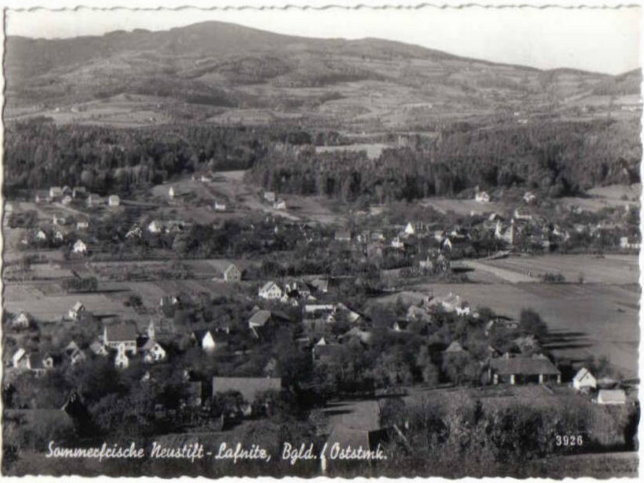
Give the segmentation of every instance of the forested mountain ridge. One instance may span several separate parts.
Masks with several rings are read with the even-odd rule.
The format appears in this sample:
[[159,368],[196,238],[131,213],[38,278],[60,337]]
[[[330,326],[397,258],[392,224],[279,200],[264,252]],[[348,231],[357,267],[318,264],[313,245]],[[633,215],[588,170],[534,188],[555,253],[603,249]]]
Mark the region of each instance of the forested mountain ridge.
[[368,129],[423,126],[440,119],[469,118],[516,111],[520,113],[560,110],[579,106],[584,99],[607,103],[606,97],[637,94],[641,75],[637,72],[614,76],[567,69],[543,70],[465,58],[416,46],[378,39],[317,39],[287,36],[220,22],[207,22],[160,32],[137,30],[130,32],[119,31],[99,36],[47,40],[8,36],[5,63],[9,117],[27,107],[46,115],[58,109],[72,109],[71,120],[88,119],[98,99],[104,111],[112,102],[129,103],[137,109],[176,117],[178,112],[192,119],[223,123],[253,123],[285,118],[305,119],[316,124],[358,125]]

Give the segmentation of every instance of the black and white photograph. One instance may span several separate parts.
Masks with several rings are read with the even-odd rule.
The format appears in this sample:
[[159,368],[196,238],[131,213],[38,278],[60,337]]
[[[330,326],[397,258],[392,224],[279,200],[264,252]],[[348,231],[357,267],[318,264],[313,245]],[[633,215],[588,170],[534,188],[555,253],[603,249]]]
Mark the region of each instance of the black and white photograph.
[[412,1],[400,7],[376,2],[247,2],[245,7],[205,1],[97,2],[3,1],[2,224],[2,476],[157,477],[391,477],[637,478],[638,472],[642,114],[641,7],[609,1],[601,8],[570,8],[567,0],[541,7],[535,2],[430,5]]

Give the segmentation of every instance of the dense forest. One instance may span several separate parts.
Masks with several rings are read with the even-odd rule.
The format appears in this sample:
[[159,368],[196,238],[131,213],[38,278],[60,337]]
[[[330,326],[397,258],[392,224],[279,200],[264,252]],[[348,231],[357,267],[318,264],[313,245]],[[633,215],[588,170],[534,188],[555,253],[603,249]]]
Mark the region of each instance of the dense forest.
[[322,195],[348,200],[364,197],[381,202],[430,196],[450,196],[477,185],[487,188],[519,186],[540,190],[554,197],[579,193],[593,186],[614,183],[630,183],[638,181],[641,152],[637,134],[638,125],[608,121],[543,123],[511,127],[454,129],[443,131],[439,140],[431,146],[419,149],[400,147],[387,149],[376,159],[369,159],[364,152],[334,152],[316,153],[314,149],[299,148],[274,150],[253,166],[250,177],[269,189],[281,192]]
[[9,125],[5,142],[5,193],[24,188],[40,189],[58,185],[84,186],[90,191],[102,194],[113,192],[125,193],[133,189],[160,183],[175,175],[190,173],[202,168],[212,170],[247,169],[265,154],[270,144],[288,138],[289,142],[297,142],[297,135],[276,130],[259,131],[242,127],[230,128],[209,127],[190,124],[137,129],[126,129],[102,126],[57,125],[45,118]]
[[552,197],[579,193],[593,186],[614,183],[638,182],[641,153],[636,124],[614,121],[572,122],[547,122],[486,128],[478,126],[453,126],[442,131],[436,142],[412,147],[392,146],[375,159],[368,158],[366,152],[344,151],[317,153],[313,144],[337,144],[347,142],[338,133],[308,132],[296,126],[273,126],[265,128],[223,127],[188,124],[150,128],[127,129],[102,126],[57,125],[46,118],[8,125],[5,145],[5,194],[23,189],[46,188],[53,185],[85,186],[89,190],[100,194],[128,192],[160,183],[174,176],[205,170],[249,169],[249,179],[276,192],[330,196],[347,202],[363,198],[378,202],[434,196],[451,196],[478,185],[487,189],[520,186],[541,191]]

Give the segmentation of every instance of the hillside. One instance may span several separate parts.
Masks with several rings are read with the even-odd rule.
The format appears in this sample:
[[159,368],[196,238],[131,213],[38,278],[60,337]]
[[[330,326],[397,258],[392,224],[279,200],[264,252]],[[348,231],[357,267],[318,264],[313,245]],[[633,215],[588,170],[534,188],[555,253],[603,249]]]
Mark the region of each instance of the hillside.
[[395,127],[424,128],[455,119],[512,115],[519,118],[537,113],[565,112],[570,108],[584,107],[585,98],[592,98],[593,106],[606,106],[638,94],[640,72],[614,76],[564,69],[548,71],[469,59],[411,45],[376,39],[349,40],[335,39],[315,39],[287,36],[220,22],[207,22],[165,31],[117,31],[102,36],[52,40],[8,37],[4,70],[7,75],[7,118],[47,114],[61,122],[85,122],[132,125],[168,122],[179,118],[222,123],[261,123],[303,118],[315,125],[357,126],[372,130]]

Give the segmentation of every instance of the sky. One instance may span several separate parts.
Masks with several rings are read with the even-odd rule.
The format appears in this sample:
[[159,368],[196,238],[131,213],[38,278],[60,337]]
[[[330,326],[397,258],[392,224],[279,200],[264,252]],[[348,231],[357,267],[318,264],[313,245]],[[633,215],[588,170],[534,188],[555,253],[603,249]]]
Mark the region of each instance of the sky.
[[131,30],[135,28],[163,30],[209,20],[219,20],[275,32],[309,37],[354,39],[372,37],[410,43],[467,57],[547,69],[566,67],[617,75],[641,66],[640,49],[641,8],[605,10],[527,9],[523,8],[487,9],[476,7],[460,9],[440,9],[431,7],[417,10],[272,10],[212,11],[189,8],[178,10],[133,11],[125,9],[99,11],[83,8],[72,11],[7,11],[6,34],[33,37],[60,38],[84,35],[100,35],[115,30]]

